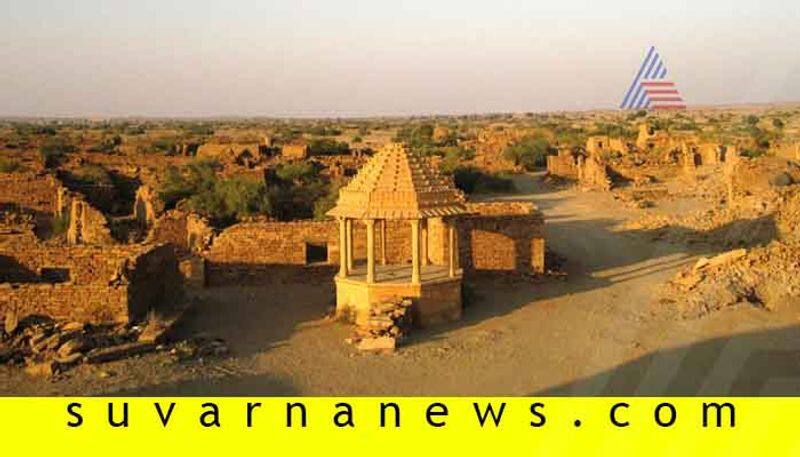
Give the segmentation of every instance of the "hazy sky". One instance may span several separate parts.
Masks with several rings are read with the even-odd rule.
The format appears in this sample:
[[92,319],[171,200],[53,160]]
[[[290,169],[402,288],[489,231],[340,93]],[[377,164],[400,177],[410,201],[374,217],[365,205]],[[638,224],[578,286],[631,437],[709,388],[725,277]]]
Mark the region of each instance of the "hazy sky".
[[415,114],[613,108],[618,105],[650,44],[657,46],[688,104],[800,101],[800,3],[796,0],[661,1],[435,1],[309,1],[229,0],[225,1],[3,0],[0,27],[0,115],[113,116],[136,115],[171,116],[244,115],[329,116],[384,114]]

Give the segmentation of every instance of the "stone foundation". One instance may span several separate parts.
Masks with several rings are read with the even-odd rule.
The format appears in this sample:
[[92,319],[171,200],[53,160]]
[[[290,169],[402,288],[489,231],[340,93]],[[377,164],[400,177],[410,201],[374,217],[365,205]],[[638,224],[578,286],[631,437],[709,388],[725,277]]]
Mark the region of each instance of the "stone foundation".
[[[434,266],[423,268],[423,281],[418,284],[413,284],[408,281],[380,281],[370,284],[357,277],[335,278],[336,292],[336,310],[337,316],[362,324],[369,318],[371,308],[376,305],[406,297],[413,299],[413,320],[416,325],[422,327],[458,320],[462,313],[462,301],[461,290],[462,278],[460,274],[452,279],[446,275],[446,268]],[[400,267],[409,271],[406,279],[410,280],[410,267]],[[438,274],[432,270],[437,270]]]

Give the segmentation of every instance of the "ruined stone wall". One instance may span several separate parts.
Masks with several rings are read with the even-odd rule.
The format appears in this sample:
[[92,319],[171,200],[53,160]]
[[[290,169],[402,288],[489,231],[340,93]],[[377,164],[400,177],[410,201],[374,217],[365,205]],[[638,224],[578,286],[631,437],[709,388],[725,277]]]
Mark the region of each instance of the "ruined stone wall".
[[0,313],[4,314],[9,311],[16,312],[18,316],[23,317],[29,315],[46,315],[58,319],[64,319],[82,322],[126,322],[128,318],[128,301],[127,286],[123,285],[113,286],[107,286],[96,284],[85,285],[65,284],[31,283],[0,283]]
[[294,160],[295,159],[303,159],[307,158],[309,154],[308,145],[300,143],[301,144],[287,144],[283,145],[281,152],[281,156],[286,159]]
[[590,136],[587,138],[585,147],[586,151],[589,155],[599,154],[609,149],[609,137],[607,136],[595,135],[597,136]]
[[625,154],[627,154],[631,152],[627,141],[623,138],[609,138],[609,146],[608,146],[611,151],[619,152]]
[[179,257],[189,253],[187,222],[187,218],[188,214],[184,211],[173,209],[165,213],[155,220],[150,231],[147,236],[146,243],[171,243],[175,248]]
[[[177,263],[173,249],[168,245],[143,245],[104,247],[84,246],[30,246],[15,250],[13,246],[1,245],[0,258],[14,260],[10,271],[0,271],[5,278],[15,275],[14,281],[0,284],[0,315],[11,310],[21,317],[31,314],[42,314],[54,317],[89,322],[103,322],[108,321],[125,322],[144,318],[148,310],[165,311],[180,298],[181,291]],[[51,275],[55,272],[60,276],[59,282],[54,282]]]
[[140,227],[144,229],[152,226],[155,222],[157,218],[164,210],[164,206],[154,189],[147,185],[142,185],[137,190],[135,195],[134,210],[134,215]]
[[123,281],[128,283],[128,302],[127,313],[130,320],[142,320],[150,310],[163,314],[169,312],[175,304],[179,302],[182,296],[182,278],[178,266],[178,260],[173,246],[169,244],[164,244],[153,246],[145,251],[127,259]]
[[209,285],[243,282],[248,283],[260,283],[286,280],[295,275],[308,276],[310,280],[321,269],[324,273],[333,272],[332,268],[306,268],[306,252],[307,242],[328,246],[327,261],[338,261],[338,229],[335,221],[299,221],[286,223],[282,222],[252,222],[236,224],[222,231],[214,239],[210,247],[203,255],[206,260],[206,278]]
[[796,160],[800,160],[800,141],[793,141],[773,141],[770,145],[770,152],[776,156]]
[[[129,246],[122,245],[105,247],[93,246],[68,246],[30,245],[21,246],[14,244],[0,242],[0,255],[16,260],[16,267],[33,274],[38,278],[42,269],[53,268],[65,269],[69,270],[69,282],[76,284],[106,284],[119,276],[123,265],[127,259],[137,255],[143,248],[135,245]],[[24,272],[20,270],[17,274]]]
[[724,149],[721,145],[714,143],[703,143],[698,146],[698,151],[702,165],[715,165],[724,162],[725,159],[724,154]]
[[[322,221],[268,222],[239,223],[224,230],[214,237],[208,249],[200,253],[205,259],[206,282],[210,285],[245,283],[266,283],[292,281],[324,282],[329,280],[338,268],[339,258],[339,234],[337,220]],[[469,270],[495,270],[525,272],[538,272],[544,270],[544,250],[542,228],[542,215],[529,203],[518,202],[470,203],[467,208],[472,214],[454,219],[463,241],[461,248],[462,264]],[[409,264],[411,259],[411,230],[409,221],[386,221],[386,259],[389,264]],[[448,258],[448,223],[438,217],[427,220],[427,229],[422,231],[428,236],[427,259],[433,264],[446,265]],[[366,227],[361,221],[353,221],[353,256],[356,263],[366,260]],[[308,245],[324,246],[327,250],[327,258],[320,262],[309,262],[306,249],[314,249]],[[379,224],[375,223],[375,260],[380,263],[382,231]]]
[[23,251],[28,248],[38,246],[39,241],[34,232],[33,224],[22,222],[3,220],[0,224],[0,282],[23,282],[35,280],[38,275],[20,263],[15,256],[14,253],[18,251]]
[[477,139],[473,144],[465,143],[464,146],[469,147],[474,147],[476,153],[475,158],[471,161],[478,167],[491,172],[520,171],[514,162],[504,157],[504,151],[510,144],[520,139],[522,135],[519,131],[506,129],[502,130],[485,129],[478,133]]
[[580,186],[584,188],[595,189],[605,191],[609,191],[612,186],[612,180],[609,174],[608,166],[602,159],[595,155],[584,158],[582,156],[578,161],[578,179]]
[[466,273],[487,272],[540,273],[545,271],[544,223],[543,216],[532,204],[524,202],[493,202],[469,204],[468,209],[474,214],[458,217],[457,224],[459,243],[459,263]]
[[[202,253],[206,260],[207,281],[209,285],[221,284],[227,281],[254,283],[272,282],[271,276],[280,281],[302,279],[307,275],[312,279],[321,277],[326,278],[339,267],[339,241],[338,222],[334,220],[322,221],[268,222],[249,222],[237,224],[224,230],[214,237],[209,249]],[[411,256],[411,229],[408,221],[387,221],[386,230],[387,235],[386,256],[388,263],[397,264],[409,263]],[[356,262],[366,260],[366,226],[360,221],[353,221],[353,257]],[[327,260],[309,265],[307,254],[309,244],[326,247],[327,251]],[[375,223],[376,260],[380,260],[381,231],[380,225]]]
[[50,223],[56,204],[57,190],[60,184],[53,175],[30,172],[15,173],[0,173],[0,210],[19,211],[25,213],[33,214],[37,225],[45,225]]
[[67,241],[71,244],[83,244],[106,245],[114,244],[116,241],[113,237],[110,230],[108,220],[102,212],[91,205],[81,196],[76,196],[70,200],[69,225],[67,231]]
[[549,155],[547,157],[547,172],[552,175],[569,179],[577,179],[578,175],[577,160],[577,156],[568,150],[559,150],[557,156]]
[[212,159],[216,159],[222,162],[241,162],[242,165],[249,161],[257,161],[261,156],[259,143],[204,143],[198,147],[196,156],[200,158]]
[[624,138],[616,137],[613,138],[606,135],[595,135],[587,138],[585,149],[588,155],[596,155],[608,152],[616,152],[624,154],[628,154],[630,151],[628,144]]

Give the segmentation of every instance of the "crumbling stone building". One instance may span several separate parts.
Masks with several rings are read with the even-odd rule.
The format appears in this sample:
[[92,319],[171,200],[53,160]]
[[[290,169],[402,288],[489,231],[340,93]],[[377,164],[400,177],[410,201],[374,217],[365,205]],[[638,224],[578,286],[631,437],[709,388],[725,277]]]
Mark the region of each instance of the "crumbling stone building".
[[32,226],[6,225],[0,227],[0,316],[10,311],[20,317],[36,314],[82,322],[127,322],[144,318],[149,311],[165,312],[180,299],[181,287],[174,249],[169,245],[62,246],[42,244],[33,233]]
[[307,143],[301,142],[295,143],[288,143],[283,145],[281,151],[281,155],[284,159],[291,160],[300,160],[305,159],[309,157],[309,147]]

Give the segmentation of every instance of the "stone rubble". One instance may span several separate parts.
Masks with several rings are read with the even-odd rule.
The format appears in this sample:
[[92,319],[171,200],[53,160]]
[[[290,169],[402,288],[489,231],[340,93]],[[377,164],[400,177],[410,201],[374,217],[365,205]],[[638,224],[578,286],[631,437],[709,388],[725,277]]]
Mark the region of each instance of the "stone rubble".
[[362,322],[356,324],[353,334],[345,341],[356,347],[359,351],[372,352],[393,352],[412,328],[413,322],[412,313],[413,301],[407,298],[381,303],[373,306],[367,319]]
[[[57,321],[43,316],[28,316],[20,320],[11,312],[6,314],[0,335],[0,364],[20,366],[30,375],[36,377],[52,378],[82,363],[99,364],[128,358],[159,350],[165,349],[172,322],[140,325],[124,324],[95,324],[66,321]],[[221,356],[229,353],[223,340],[196,338],[190,341],[180,341],[171,346],[170,353],[182,360],[207,356]]]

